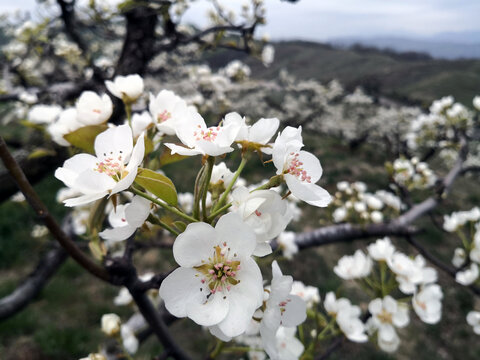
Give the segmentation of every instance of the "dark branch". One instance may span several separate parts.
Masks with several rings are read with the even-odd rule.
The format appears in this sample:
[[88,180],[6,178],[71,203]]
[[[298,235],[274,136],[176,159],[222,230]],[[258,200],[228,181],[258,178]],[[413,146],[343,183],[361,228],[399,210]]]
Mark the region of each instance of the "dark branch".
[[[449,275],[455,280],[457,271],[458,270],[451,266],[446,264],[437,258],[432,254],[411,236],[406,236],[406,240],[426,259],[435,266],[444,272]],[[470,285],[466,287],[469,288],[475,295],[480,295],[480,288],[474,285]]]
[[[16,160],[24,171],[27,178],[33,184],[41,180],[46,176],[52,173],[52,171],[62,164],[66,154],[63,152],[58,153],[57,156],[48,156],[29,160],[27,151],[22,150],[15,154]],[[18,188],[14,180],[6,169],[2,168],[0,171],[0,184],[3,184],[0,188],[0,202],[5,201],[17,192],[18,192]]]
[[117,65],[115,75],[122,75],[135,74],[143,75],[149,62],[155,54],[154,48],[155,36],[155,29],[157,22],[157,15],[154,10],[143,4],[138,0],[132,9],[125,12],[125,16],[127,23],[127,30],[121,54]]
[[335,225],[323,227],[310,232],[300,233],[295,236],[295,241],[299,249],[305,249],[314,246],[318,246],[340,242],[350,241],[367,238],[389,236],[404,236],[408,234],[414,234],[418,232],[417,228],[410,226],[399,226],[392,223],[388,223],[386,224],[375,224],[364,226],[360,225],[344,224]]
[[61,248],[56,248],[47,252],[43,258],[42,257],[35,269],[24,282],[11,293],[0,300],[0,320],[3,320],[16,314],[24,308],[34,299],[47,283],[53,274],[57,271],[67,258],[67,253]]
[[191,359],[175,341],[169,331],[167,326],[158,310],[152,304],[145,292],[140,292],[127,286],[135,302],[143,316],[146,320],[157,337],[160,340],[164,347],[166,352],[172,357],[178,360],[189,360]]
[[16,161],[10,153],[2,137],[0,135],[0,156],[7,169],[14,179],[18,186],[37,215],[44,223],[50,231],[53,237],[58,241],[71,257],[90,273],[103,280],[109,281],[109,275],[106,270],[95,262],[78,248],[76,244],[72,240],[61,228],[40,199]]

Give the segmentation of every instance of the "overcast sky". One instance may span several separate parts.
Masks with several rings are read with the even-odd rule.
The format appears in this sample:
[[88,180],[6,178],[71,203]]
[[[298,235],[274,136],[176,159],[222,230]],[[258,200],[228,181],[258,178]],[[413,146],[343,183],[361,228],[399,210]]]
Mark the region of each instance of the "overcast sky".
[[[275,0],[265,0],[267,11],[267,26],[260,29],[259,34],[268,33],[272,39],[300,39],[321,40],[349,36],[363,36],[368,37],[377,36],[428,37],[439,33],[452,32],[480,31],[480,0],[301,0],[296,4]],[[0,0],[0,12],[11,11],[16,9],[29,10],[34,8],[35,0]],[[205,20],[204,14],[211,5],[205,0],[200,0],[186,13],[185,20],[199,22],[199,18]],[[223,4],[234,9],[238,7],[247,0],[218,0]],[[118,2],[118,0],[104,0],[107,1]]]

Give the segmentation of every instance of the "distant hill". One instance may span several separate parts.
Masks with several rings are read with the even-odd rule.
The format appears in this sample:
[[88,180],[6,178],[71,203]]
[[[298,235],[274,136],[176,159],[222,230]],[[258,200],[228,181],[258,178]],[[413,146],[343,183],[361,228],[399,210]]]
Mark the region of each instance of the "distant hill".
[[252,76],[270,79],[277,76],[281,69],[286,69],[297,77],[305,79],[312,78],[325,83],[333,79],[339,79],[347,89],[352,89],[357,86],[362,86],[369,93],[376,96],[384,95],[409,103],[414,103],[426,106],[433,100],[448,95],[452,95],[458,100],[467,105],[471,104],[473,96],[480,94],[480,60],[473,59],[465,60],[451,60],[433,59],[429,55],[413,52],[399,53],[358,46],[347,49],[337,48],[331,45],[300,41],[287,41],[274,43],[276,51],[274,63],[267,69],[259,61],[238,53],[227,51],[221,51],[208,55],[206,59],[212,67],[217,68],[223,66],[234,58],[241,58],[252,67]]
[[464,38],[459,38],[459,35],[455,33],[449,33],[441,34],[428,38],[419,39],[396,37],[373,37],[369,38],[361,37],[345,37],[327,41],[335,46],[348,47],[355,44],[359,44],[380,49],[389,49],[400,52],[408,52],[412,51],[426,53],[435,58],[442,59],[480,59],[480,39],[477,32],[465,34]]

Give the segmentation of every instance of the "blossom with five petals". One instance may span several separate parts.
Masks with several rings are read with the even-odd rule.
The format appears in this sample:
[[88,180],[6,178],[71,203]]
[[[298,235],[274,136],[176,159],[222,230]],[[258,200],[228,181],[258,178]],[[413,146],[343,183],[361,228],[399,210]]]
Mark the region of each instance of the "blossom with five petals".
[[204,155],[217,156],[231,152],[234,150],[231,146],[235,139],[240,129],[240,124],[236,123],[230,123],[226,125],[220,126],[207,127],[204,120],[198,112],[191,112],[187,118],[183,118],[176,126],[176,135],[186,147],[170,143],[164,144],[171,149],[172,154],[176,153],[187,156],[192,156],[200,154]]
[[184,232],[177,237],[173,246],[173,255],[180,267],[175,270],[162,282],[159,293],[168,311],[176,317],[188,317],[201,326],[209,326],[212,333],[221,338],[230,338],[242,334],[246,329],[256,309],[262,304],[263,298],[262,277],[258,266],[251,256],[256,246],[255,234],[241,219],[238,214],[230,213],[220,217],[214,229],[211,225],[201,222],[189,224]]
[[139,137],[134,148],[131,128],[127,124],[108,129],[96,137],[94,145],[96,156],[88,154],[78,154],[65,161],[62,167],[58,168],[55,173],[55,177],[63,182],[68,187],[83,195],[63,201],[67,207],[83,205],[113,194],[126,190],[133,182],[137,174],[138,168],[143,160],[145,147],[143,134]]

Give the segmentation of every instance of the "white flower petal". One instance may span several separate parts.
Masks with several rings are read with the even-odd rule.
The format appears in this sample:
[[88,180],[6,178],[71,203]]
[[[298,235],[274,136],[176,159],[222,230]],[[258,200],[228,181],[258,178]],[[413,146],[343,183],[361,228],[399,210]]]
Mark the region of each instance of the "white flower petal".
[[217,234],[214,228],[208,224],[201,222],[189,224],[184,232],[178,236],[173,245],[173,252],[175,260],[180,266],[191,267],[201,265],[202,260],[206,260],[211,257],[214,251],[214,246],[218,244]]
[[211,294],[207,301],[203,303],[189,302],[189,305],[187,307],[187,316],[195,322],[200,325],[205,326],[210,326],[218,324],[226,317],[229,312],[229,306],[231,299],[225,297],[223,293],[218,292],[214,294]]
[[188,312],[188,308],[191,303],[203,303],[206,299],[206,292],[200,289],[204,287],[199,277],[195,276],[199,273],[191,268],[180,267],[180,268],[176,269],[168,276],[163,281],[160,287],[159,295],[165,303],[166,309],[173,315],[177,317],[186,317]]

